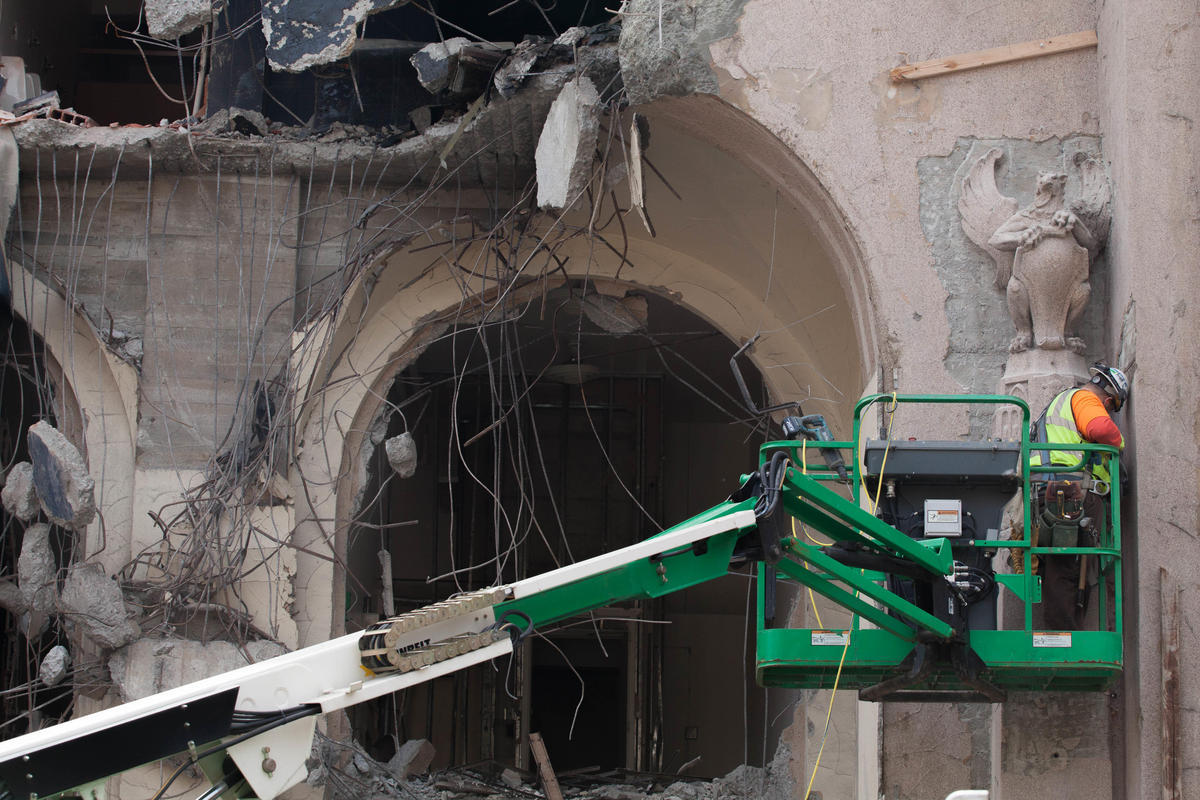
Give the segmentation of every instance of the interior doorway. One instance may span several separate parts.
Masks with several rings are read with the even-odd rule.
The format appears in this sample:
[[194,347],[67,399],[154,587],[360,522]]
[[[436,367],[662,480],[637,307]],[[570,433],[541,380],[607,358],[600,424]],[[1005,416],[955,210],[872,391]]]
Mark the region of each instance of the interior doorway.
[[[631,285],[574,280],[496,318],[452,326],[395,379],[384,406],[361,508],[348,545],[348,625],[367,625],[380,615],[379,552],[391,554],[393,602],[398,613],[464,591],[516,580],[637,542],[723,500],[757,461],[757,446],[767,434],[745,409],[728,364],[738,345],[690,311],[667,298]],[[507,665],[485,665],[410,691],[352,719],[360,741],[382,759],[407,738],[430,738],[443,765],[489,760],[528,766],[525,736],[539,729],[558,769],[619,768],[658,772],[692,764],[689,774],[714,776],[774,754],[775,744],[762,736],[765,707],[753,679],[753,653],[746,651],[749,577],[735,575],[656,601],[623,604],[537,632]],[[411,478],[399,478],[388,463],[382,442],[407,432],[416,446],[417,466]],[[763,400],[762,376],[744,366],[756,403]]]

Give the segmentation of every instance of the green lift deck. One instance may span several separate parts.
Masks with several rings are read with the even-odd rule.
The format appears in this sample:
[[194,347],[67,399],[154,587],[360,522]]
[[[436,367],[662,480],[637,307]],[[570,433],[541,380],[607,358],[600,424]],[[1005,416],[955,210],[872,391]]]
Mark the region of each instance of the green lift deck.
[[[1107,494],[1107,522],[1098,526],[1095,547],[1051,547],[1030,540],[1033,488],[1051,476],[1080,470],[1092,453],[1108,457],[1114,487],[1120,483],[1116,448],[1090,444],[1070,446],[1084,455],[1075,467],[1030,466],[1030,453],[1056,446],[1029,442],[1030,410],[1021,398],[997,395],[871,395],[855,405],[852,440],[844,441],[769,441],[760,448],[762,464],[787,457],[779,478],[780,510],[772,519],[725,531],[692,545],[620,565],[602,574],[496,606],[496,619],[534,627],[625,599],[657,597],[723,576],[748,541],[759,542],[756,677],[764,687],[856,689],[864,700],[1001,702],[1008,691],[1100,691],[1112,686],[1122,669],[1120,491]],[[904,404],[958,404],[1015,407],[1021,414],[1020,441],[942,442],[862,438],[864,413],[881,403],[890,415]],[[1030,567],[1033,556],[1083,556],[1091,565],[1094,622],[1091,630],[1057,631],[1040,627],[1041,579]],[[966,526],[954,537],[901,531],[875,513],[877,504],[908,492],[910,504],[930,496],[958,499]],[[959,619],[932,610],[945,600],[937,589],[967,563],[989,572],[996,552],[1012,552],[1022,570],[996,573],[990,599]],[[821,595],[850,611],[849,621],[837,627],[792,628],[774,610],[780,585],[789,582]],[[762,495],[729,500],[679,525],[672,531],[754,509]],[[1000,530],[1004,507],[1021,509],[1020,539]],[[850,467],[843,476],[823,458],[827,451],[838,451]],[[883,569],[858,566],[845,553],[866,554]],[[911,585],[933,586],[933,595],[914,596]]]

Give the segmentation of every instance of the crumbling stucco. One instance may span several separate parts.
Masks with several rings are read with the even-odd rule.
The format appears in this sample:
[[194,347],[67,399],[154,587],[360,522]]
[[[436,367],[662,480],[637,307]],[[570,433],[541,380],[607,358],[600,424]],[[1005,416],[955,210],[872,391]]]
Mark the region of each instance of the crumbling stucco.
[[115,652],[109,660],[109,668],[116,688],[125,703],[242,667],[249,663],[255,663],[284,654],[285,649],[274,642],[262,641],[247,642],[243,647],[229,641],[214,641],[206,643],[183,639],[143,638]]
[[679,0],[633,0],[625,5],[620,42],[621,69],[630,102],[635,105],[648,103],[663,96],[682,96],[697,93],[716,94],[719,87],[718,77],[713,68],[709,48],[712,43],[733,35],[746,0],[702,0],[698,3]]

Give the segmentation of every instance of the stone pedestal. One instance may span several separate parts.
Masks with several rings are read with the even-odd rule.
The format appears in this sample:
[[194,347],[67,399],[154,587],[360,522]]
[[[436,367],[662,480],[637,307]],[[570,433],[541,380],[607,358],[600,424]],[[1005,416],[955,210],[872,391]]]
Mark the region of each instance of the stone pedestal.
[[[1031,423],[1036,420],[1052,398],[1061,391],[1088,379],[1087,363],[1083,356],[1068,350],[1049,350],[1035,349],[1011,354],[997,390],[1001,394],[1007,394],[1019,397],[1028,403],[1031,411]],[[1020,438],[1021,413],[1015,406],[1005,406],[998,409],[994,417],[992,435],[1001,439],[1015,440]]]
[[[992,796],[999,798],[1028,797],[1052,779],[1075,788],[1066,796],[1098,798],[1112,797],[1111,772],[1108,762],[1109,720],[1106,695],[1088,694],[1012,692],[1005,703],[997,707],[992,719]],[[1085,357],[1068,350],[1031,350],[1011,355],[997,392],[1023,398],[1031,408],[1031,423],[1035,421],[1056,394],[1089,379]],[[1020,437],[1021,414],[1015,407],[998,409],[993,422],[993,436],[1014,440]],[[1023,610],[1017,602],[1001,603],[1002,628],[1020,627],[1023,623]],[[1020,522],[1022,511],[1016,500],[1006,512],[1005,526],[1011,518]],[[1041,615],[1035,606],[1034,625],[1038,625]]]

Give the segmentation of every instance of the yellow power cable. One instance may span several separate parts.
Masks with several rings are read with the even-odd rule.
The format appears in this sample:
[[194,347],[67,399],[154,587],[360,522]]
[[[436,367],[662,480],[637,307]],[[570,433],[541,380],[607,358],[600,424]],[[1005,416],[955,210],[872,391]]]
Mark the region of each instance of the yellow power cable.
[[[852,614],[850,625],[846,631],[846,638],[831,693],[821,744],[804,796],[806,799],[810,796],[827,739],[834,701],[851,639],[852,626],[856,615]],[[882,479],[890,446],[892,426],[897,405],[897,393],[893,390],[890,408],[884,408],[889,415],[884,454],[880,469],[880,480],[872,503],[871,514],[874,515],[883,483]],[[863,477],[865,471],[861,452],[855,443],[859,469],[860,481],[869,498],[870,493]]]
[[[815,600],[815,596],[811,587],[807,587],[810,604],[817,622],[820,629],[824,628]],[[801,524],[801,528],[808,539],[818,546],[829,546],[832,542],[822,542],[815,538],[809,531],[807,526]],[[803,438],[801,458],[802,474],[807,475],[807,461],[806,450],[807,440]],[[798,538],[796,532],[796,521],[794,516],[791,520],[792,533],[794,538]],[[805,568],[811,570],[811,567],[806,560]]]

